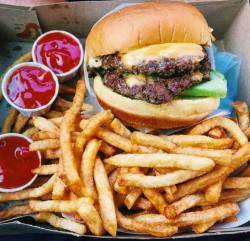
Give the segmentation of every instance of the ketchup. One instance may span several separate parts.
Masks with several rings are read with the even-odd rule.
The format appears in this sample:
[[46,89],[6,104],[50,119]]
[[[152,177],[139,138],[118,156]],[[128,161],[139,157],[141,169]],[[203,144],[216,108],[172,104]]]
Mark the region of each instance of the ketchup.
[[33,152],[29,151],[29,141],[21,137],[15,136],[7,136],[0,139],[0,187],[6,189],[17,188],[22,186],[32,180],[35,175],[32,170],[40,166],[40,162],[38,152]]
[[36,61],[45,65],[51,69],[54,73],[59,74],[65,73],[71,70],[75,67],[80,63],[81,53],[79,43],[72,38],[70,36],[60,32],[54,32],[46,35],[41,38],[37,43],[35,49]]
[[10,100],[15,104],[20,107],[28,109],[34,109],[44,105],[48,104],[53,97],[55,93],[56,88],[56,84],[50,71],[47,71],[39,67],[35,66],[22,66],[14,71],[7,81],[7,94]]

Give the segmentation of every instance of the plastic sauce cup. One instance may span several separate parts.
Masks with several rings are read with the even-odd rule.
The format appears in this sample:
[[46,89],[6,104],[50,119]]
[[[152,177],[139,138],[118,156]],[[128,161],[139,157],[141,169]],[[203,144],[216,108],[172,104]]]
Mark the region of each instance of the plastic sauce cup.
[[56,75],[58,77],[59,81],[63,82],[73,78],[77,73],[79,69],[82,64],[84,55],[82,46],[79,40],[73,35],[65,31],[53,30],[55,31],[50,31],[43,34],[34,42],[32,50],[32,55],[33,61],[43,64],[50,68]]
[[0,137],[0,192],[14,192],[19,191],[29,186],[34,182],[38,175],[32,173],[32,169],[39,167],[41,164],[41,155],[39,151],[29,152],[29,144],[33,142],[31,139],[23,135],[15,133],[1,134]]
[[11,68],[4,76],[2,84],[2,92],[4,97],[9,104],[19,111],[24,115],[29,117],[32,116],[46,114],[55,100],[58,94],[59,88],[59,84],[58,80],[56,76],[49,68],[44,65],[37,63],[29,62],[25,62],[17,65]]

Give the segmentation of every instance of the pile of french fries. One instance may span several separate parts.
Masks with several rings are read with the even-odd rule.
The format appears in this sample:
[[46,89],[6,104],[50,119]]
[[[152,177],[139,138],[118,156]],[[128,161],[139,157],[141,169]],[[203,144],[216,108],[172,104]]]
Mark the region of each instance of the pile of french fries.
[[48,223],[56,228],[70,231],[82,235],[88,232],[98,236],[108,233],[113,236],[117,235],[118,228],[140,233],[161,237],[168,237],[191,229],[196,233],[203,233],[218,222],[231,222],[238,220],[236,216],[239,211],[238,202],[250,197],[250,167],[247,163],[250,157],[250,144],[247,140],[250,136],[249,117],[248,107],[245,102],[237,102],[233,104],[238,118],[215,117],[204,121],[185,132],[172,135],[161,135],[147,134],[129,129],[108,110],[96,114],[92,116],[85,116],[83,111],[92,107],[84,103],[85,91],[84,81],[80,79],[77,83],[76,89],[62,84],[60,94],[74,95],[73,102],[67,101],[59,97],[51,111],[44,115],[31,118],[24,117],[11,107],[2,128],[3,132],[17,132],[25,134],[34,141],[30,146],[30,151],[40,151],[42,155],[42,165],[33,171],[39,175],[38,179],[27,189],[12,193],[0,193],[0,202],[6,202],[14,200],[25,200],[18,205],[16,204],[0,212],[0,219],[8,219],[15,216],[29,215],[39,222]]

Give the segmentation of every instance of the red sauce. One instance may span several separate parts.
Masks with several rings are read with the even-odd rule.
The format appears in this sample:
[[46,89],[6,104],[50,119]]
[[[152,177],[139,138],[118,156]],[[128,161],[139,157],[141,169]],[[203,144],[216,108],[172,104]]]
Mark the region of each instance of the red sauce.
[[39,167],[40,163],[39,159],[38,152],[33,152],[29,151],[29,142],[25,139],[21,137],[13,136],[8,136],[0,139],[0,187],[7,189],[16,188],[24,185],[30,181],[34,176],[35,174],[32,173],[32,170]]
[[51,72],[45,70],[39,67],[33,66],[24,66],[15,70],[9,78],[7,85],[7,94],[10,100],[18,106],[24,108],[29,109],[33,109],[48,104],[53,97],[55,93],[56,85]]
[[36,45],[35,52],[37,62],[41,63],[49,67],[54,73],[59,74],[65,73],[71,70],[79,64],[81,56],[81,51],[78,43],[74,39],[67,35],[59,32],[55,32],[46,35],[39,40]]

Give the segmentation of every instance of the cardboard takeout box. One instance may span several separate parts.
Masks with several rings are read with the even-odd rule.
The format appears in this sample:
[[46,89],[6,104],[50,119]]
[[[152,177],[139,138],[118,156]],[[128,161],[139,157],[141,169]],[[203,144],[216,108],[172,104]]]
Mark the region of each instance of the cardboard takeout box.
[[[117,1],[89,1],[65,3],[39,6],[34,8],[9,6],[0,4],[0,75],[5,68],[13,62],[15,58],[30,50],[32,45],[32,41],[42,32],[55,29],[68,31],[83,39],[85,38],[91,27],[99,18],[125,1],[116,0]],[[217,40],[217,44],[220,49],[236,54],[241,58],[242,62],[238,99],[245,100],[250,104],[250,8],[248,0],[190,0],[189,2],[198,7],[206,17],[209,24],[214,30],[214,34]],[[28,218],[21,218],[21,219],[0,223],[0,235],[28,233],[46,233],[50,232],[57,233],[71,233],[62,231],[56,230],[46,225],[36,224]],[[237,228],[211,230],[206,233],[199,235],[191,233],[189,234],[182,234],[174,237],[186,238],[193,237],[250,232],[250,223]],[[152,237],[133,234],[119,233],[117,238],[140,239],[155,239]],[[0,127],[3,121],[7,107],[6,101],[0,102]],[[129,3],[141,2],[142,1],[126,1]]]

